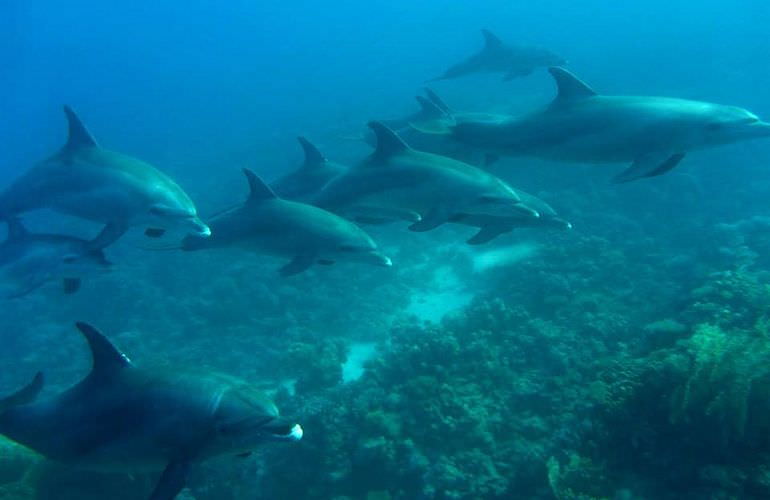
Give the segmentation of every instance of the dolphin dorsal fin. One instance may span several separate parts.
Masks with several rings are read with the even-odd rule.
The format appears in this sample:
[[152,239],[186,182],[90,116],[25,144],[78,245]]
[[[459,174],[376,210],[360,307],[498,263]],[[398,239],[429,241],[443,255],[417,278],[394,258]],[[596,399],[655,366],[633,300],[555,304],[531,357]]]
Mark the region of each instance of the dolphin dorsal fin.
[[76,114],[69,106],[65,105],[63,109],[68,122],[68,139],[64,149],[74,150],[86,147],[99,147],[96,141]]
[[303,167],[312,167],[320,165],[326,162],[327,158],[320,152],[316,146],[302,136],[298,136],[298,140],[302,147],[304,152],[304,162]]
[[95,375],[100,377],[109,376],[118,371],[132,366],[131,360],[118,349],[100,332],[96,328],[85,322],[77,322],[76,326],[86,339],[92,352],[93,365],[90,377]]
[[254,172],[247,168],[243,168],[243,172],[247,179],[249,184],[250,193],[248,199],[249,202],[266,200],[267,199],[274,199],[278,197],[272,189],[258,176]]
[[445,117],[446,114],[437,104],[426,98],[418,95],[416,98],[421,109],[419,116],[419,118],[428,120],[432,119],[441,118]]
[[10,217],[7,221],[7,241],[16,240],[20,239],[24,237],[29,234],[27,230],[22,223],[20,218],[16,217]]
[[484,38],[485,42],[484,50],[496,49],[502,46],[503,42],[494,34],[490,30],[486,29],[482,29],[482,34]]
[[376,147],[374,155],[381,157],[388,157],[411,149],[396,133],[380,122],[376,121],[372,121],[368,123],[368,127],[372,130],[376,137]]
[[598,94],[586,84],[566,69],[559,67],[550,67],[549,72],[554,79],[557,86],[557,95],[553,102],[564,103],[569,102],[594,96]]
[[445,113],[452,115],[452,109],[430,88],[426,87],[423,89],[428,99]]

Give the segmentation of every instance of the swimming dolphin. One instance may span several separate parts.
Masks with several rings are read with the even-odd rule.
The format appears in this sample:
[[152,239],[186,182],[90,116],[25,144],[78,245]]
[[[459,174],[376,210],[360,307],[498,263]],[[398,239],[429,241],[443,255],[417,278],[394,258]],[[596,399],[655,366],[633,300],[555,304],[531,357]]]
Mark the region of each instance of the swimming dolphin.
[[94,272],[107,270],[111,267],[101,248],[94,245],[89,241],[65,235],[29,233],[18,218],[13,217],[8,220],[8,236],[0,247],[0,295],[9,298],[21,297],[54,280],[61,280],[65,294],[75,293],[80,287],[81,277]]
[[298,169],[282,177],[270,184],[271,189],[281,198],[297,201],[306,201],[316,194],[333,178],[345,171],[348,167],[329,160],[311,143],[305,137],[297,137],[304,151],[304,162]]
[[143,225],[149,226],[147,234],[152,237],[162,234],[164,228],[182,226],[201,236],[210,235],[209,229],[197,216],[195,206],[188,196],[174,181],[151,165],[133,157],[101,148],[74,112],[66,105],[64,109],[69,125],[69,139],[59,152],[36,165],[20,177],[0,194],[0,219],[5,219],[27,211],[44,208],[106,224],[96,242],[97,246],[103,247],[115,242],[130,226]]
[[149,500],[172,500],[184,488],[191,464],[219,455],[247,453],[266,441],[298,441],[304,434],[300,425],[279,416],[277,408],[267,396],[244,381],[230,376],[211,373],[197,374],[174,370],[169,372],[148,370],[136,366],[95,328],[85,323],[75,323],[89,345],[93,359],[93,369],[80,383],[48,400],[35,401],[43,386],[43,376],[39,372],[30,384],[14,394],[0,400],[0,434],[33,450],[49,459],[68,465],[94,470],[135,472],[164,470]]
[[380,252],[371,237],[353,223],[321,208],[307,204],[281,199],[252,171],[244,169],[250,188],[250,194],[245,203],[220,214],[209,220],[213,233],[209,238],[189,236],[183,240],[181,249],[187,251],[215,248],[238,247],[249,249],[263,254],[291,258],[290,262],[280,269],[281,276],[289,276],[303,272],[316,263],[326,265],[339,261],[362,262],[382,266],[391,266],[391,260]]
[[609,162],[632,162],[630,166],[614,178],[615,183],[664,174],[676,166],[689,151],[737,142],[743,140],[770,136],[770,123],[760,121],[757,116],[742,108],[674,98],[609,96],[599,95],[568,71],[561,68],[549,68],[558,86],[558,95],[546,109],[525,115],[495,122],[467,121],[448,127],[448,133],[456,140],[494,155],[525,155],[564,161],[600,163]]
[[491,241],[500,235],[512,231],[517,228],[553,228],[565,230],[573,228],[571,223],[559,217],[555,210],[547,203],[539,198],[517,189],[515,190],[525,205],[539,213],[541,217],[535,218],[515,215],[507,217],[492,217],[485,215],[459,214],[451,218],[450,222],[480,228],[478,232],[466,242],[472,245],[479,245]]
[[445,223],[458,214],[484,214],[492,216],[508,216],[515,213],[537,218],[537,212],[523,205],[514,190],[499,178],[470,165],[445,157],[412,149],[395,133],[379,122],[370,122],[369,126],[377,137],[377,148],[369,157],[329,183],[313,201],[317,205],[351,218],[366,222],[385,220],[405,220],[412,222],[410,229],[414,231],[428,231]]
[[450,79],[476,73],[504,73],[504,81],[529,75],[537,68],[566,64],[565,60],[552,52],[543,48],[527,46],[514,46],[503,43],[499,38],[488,30],[483,28],[482,32],[485,42],[484,46],[479,52],[448,68],[442,75],[432,79],[428,82]]

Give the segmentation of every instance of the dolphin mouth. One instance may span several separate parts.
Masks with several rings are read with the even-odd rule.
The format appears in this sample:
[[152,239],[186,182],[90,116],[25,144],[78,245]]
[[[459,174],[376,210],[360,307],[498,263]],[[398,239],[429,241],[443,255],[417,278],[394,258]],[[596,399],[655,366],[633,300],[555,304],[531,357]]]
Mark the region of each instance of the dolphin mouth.
[[209,226],[200,221],[196,221],[195,225],[197,230],[193,234],[196,236],[204,238],[209,238],[212,234]]
[[373,252],[369,255],[371,255],[373,264],[383,267],[392,267],[393,264],[391,259],[387,256],[378,252]]
[[284,419],[279,417],[271,420],[263,426],[263,431],[273,439],[287,441],[298,441],[303,438],[304,432],[300,424],[290,421]]

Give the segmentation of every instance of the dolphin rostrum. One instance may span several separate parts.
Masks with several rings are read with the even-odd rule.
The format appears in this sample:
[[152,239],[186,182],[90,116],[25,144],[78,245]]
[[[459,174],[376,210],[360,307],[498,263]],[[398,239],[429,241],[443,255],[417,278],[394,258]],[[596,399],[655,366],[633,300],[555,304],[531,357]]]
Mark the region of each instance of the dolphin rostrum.
[[80,280],[83,275],[110,269],[110,264],[105,257],[102,248],[89,241],[65,235],[32,233],[28,232],[17,217],[8,218],[8,234],[6,239],[0,246],[0,283],[1,295],[7,298],[15,298],[24,296],[51,281],[61,280],[65,294],[75,293],[80,287]]
[[614,178],[615,183],[661,175],[672,169],[691,151],[761,137],[770,137],[770,123],[764,122],[747,110],[737,107],[668,97],[601,96],[565,69],[555,67],[549,69],[558,87],[558,95],[544,110],[496,121],[479,121],[467,120],[448,127],[446,132],[456,140],[494,155],[524,155],[564,161],[598,163],[631,162],[630,166]]
[[43,376],[39,372],[29,385],[0,401],[0,433],[50,459],[67,465],[101,471],[150,472],[164,470],[149,500],[172,500],[183,489],[191,465],[214,456],[247,453],[266,441],[297,441],[303,436],[302,428],[294,422],[280,417],[277,408],[267,396],[244,381],[230,376],[210,373],[196,374],[179,371],[153,371],[136,366],[95,328],[85,323],[75,323],[89,345],[93,359],[92,371],[75,386],[47,400],[35,401],[43,386]]
[[26,172],[0,194],[0,219],[7,219],[15,215],[32,210],[46,208],[105,224],[95,243],[103,247],[113,243],[131,226],[142,225],[149,226],[147,234],[153,236],[161,235],[165,227],[184,226],[197,235],[206,236],[210,234],[209,228],[197,217],[195,206],[187,194],[173,180],[151,165],[133,157],[101,148],[74,112],[66,105],[64,109],[69,125],[69,138],[63,148],[51,157],[39,163]]
[[298,140],[303,149],[304,155],[303,164],[296,170],[272,182],[270,186],[277,195],[283,198],[296,201],[307,201],[315,195],[333,178],[345,171],[348,167],[329,160],[319,151],[317,147],[305,138],[300,136]]
[[357,261],[382,266],[391,266],[391,260],[379,251],[371,237],[355,224],[332,213],[312,205],[279,198],[258,176],[248,169],[243,169],[249,183],[250,193],[248,199],[242,204],[214,216],[209,222],[212,228],[212,236],[208,238],[189,236],[183,240],[181,248],[187,251],[213,248],[240,247],[263,254],[289,258],[289,262],[280,269],[281,276],[289,276],[303,272],[316,263],[326,265],[339,261]]
[[330,181],[313,202],[317,205],[362,222],[377,222],[389,220],[405,220],[412,223],[410,229],[414,231],[429,231],[447,222],[459,214],[475,214],[495,217],[515,214],[537,218],[537,212],[523,205],[514,190],[500,179],[482,170],[453,159],[412,149],[395,133],[379,122],[370,122],[369,126],[377,137],[377,146],[374,152],[359,164],[350,168],[346,173]]
[[566,64],[564,59],[545,48],[526,46],[514,46],[503,43],[498,37],[485,28],[482,32],[485,42],[484,47],[477,53],[454,65],[450,66],[443,74],[428,81],[434,81],[450,79],[476,73],[503,73],[505,81],[529,75],[537,68]]

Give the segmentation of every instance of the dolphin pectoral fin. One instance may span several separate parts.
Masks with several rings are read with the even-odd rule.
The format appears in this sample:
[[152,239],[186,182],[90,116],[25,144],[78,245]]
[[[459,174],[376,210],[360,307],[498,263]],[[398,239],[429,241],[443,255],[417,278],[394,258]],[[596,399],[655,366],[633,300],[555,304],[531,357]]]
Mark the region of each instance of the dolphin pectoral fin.
[[81,285],[81,278],[64,278],[62,281],[62,288],[64,294],[69,295],[76,293],[80,289]]
[[484,226],[472,237],[466,241],[467,244],[472,245],[479,245],[487,243],[504,233],[510,231],[510,228],[505,228],[498,226]]
[[246,458],[250,457],[253,453],[254,452],[245,452],[236,455],[237,458]]
[[190,468],[190,461],[173,461],[168,463],[149,499],[150,500],[173,500],[181,491],[184,488]]
[[165,234],[166,230],[161,228],[147,228],[144,233],[147,237],[152,238],[159,238],[163,236]]
[[90,247],[96,249],[101,249],[110,245],[119,239],[128,229],[128,225],[123,223],[108,223],[96,237],[89,244]]
[[436,228],[445,223],[450,219],[445,210],[438,208],[433,208],[425,217],[409,226],[409,230],[416,232],[425,232]]
[[651,177],[661,175],[674,168],[684,157],[685,153],[677,153],[672,155],[664,154],[654,154],[646,155],[634,161],[631,166],[613,178],[613,183],[623,183],[647,177]]
[[282,277],[287,277],[295,275],[305,271],[314,264],[315,260],[312,256],[302,255],[298,255],[292,259],[289,263],[280,268],[279,272]]
[[18,391],[11,395],[4,398],[0,399],[0,414],[1,414],[10,408],[31,403],[35,400],[42,389],[44,384],[44,378],[42,372],[38,372],[30,383]]

